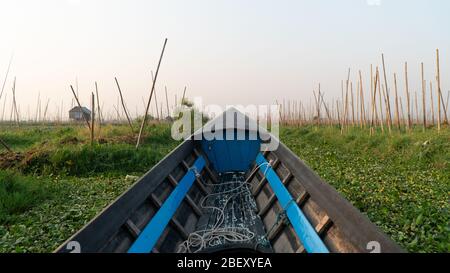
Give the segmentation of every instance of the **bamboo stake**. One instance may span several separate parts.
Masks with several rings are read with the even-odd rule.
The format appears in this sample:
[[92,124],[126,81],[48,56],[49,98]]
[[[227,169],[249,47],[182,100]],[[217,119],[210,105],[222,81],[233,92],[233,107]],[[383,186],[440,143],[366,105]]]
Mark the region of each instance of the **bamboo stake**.
[[40,99],[40,93],[39,91],[36,105],[36,109],[34,121],[37,122],[38,120],[39,107],[40,107],[39,103]]
[[100,136],[101,129],[102,117],[101,111],[99,98],[98,91],[98,86],[96,80],[95,82],[95,87],[97,103],[97,107],[98,121],[98,136]]
[[185,97],[187,86],[185,86],[184,89],[181,102],[181,105],[183,105],[185,100]]
[[394,81],[395,99],[395,109],[396,113],[395,117],[396,119],[397,129],[399,130],[401,129],[400,122],[399,109],[398,94],[397,77],[395,72],[394,75]]
[[438,114],[437,119],[438,125],[438,131],[440,131],[441,127],[441,108],[440,95],[441,91],[440,84],[440,75],[439,56],[439,49],[436,49],[436,74],[437,72],[436,78],[437,84],[437,88],[438,110]]
[[382,98],[381,79],[379,75],[379,70],[377,66],[376,71],[376,73],[379,80],[378,81],[378,89],[380,108],[380,123],[381,131],[384,132],[384,120],[382,102]]
[[354,104],[353,89],[353,84],[351,83],[350,93],[351,95],[351,99],[352,115],[352,126],[356,125],[355,124],[355,119]]
[[142,121],[138,137],[136,146],[136,150],[139,147],[140,141],[147,119],[148,110],[150,105],[152,96],[154,92],[155,86],[155,85],[159,71],[159,69],[164,52],[167,41],[167,38],[166,38],[164,43],[162,51],[160,57],[157,67],[155,77],[155,79],[153,80],[151,92],[146,108],[145,114]]
[[[157,97],[156,86],[154,92],[155,106],[156,114],[155,119],[156,117],[158,121],[159,120],[163,118],[162,117],[161,118],[159,114],[158,105]],[[154,79],[153,70],[152,72],[151,70],[151,76],[153,82]]]
[[91,129],[91,127],[90,123],[88,119],[82,110],[82,107],[76,94],[74,90],[72,85],[70,85],[71,90],[79,107],[79,108],[82,113],[82,115],[89,129]]
[[417,92],[415,92],[415,112],[416,120],[416,124],[419,124],[419,118],[418,103],[417,96]]
[[341,134],[342,136],[343,132],[343,128],[341,120],[339,110],[340,112],[339,107],[339,103],[337,99],[336,101],[337,113],[338,123],[340,128]]
[[373,135],[374,133],[374,128],[376,125],[378,121],[376,105],[376,94],[378,78],[378,73],[376,73],[375,77],[375,81],[373,81],[373,76],[372,78],[373,73],[373,69],[371,64],[371,82],[373,83],[373,87],[371,83],[371,88],[373,91],[371,95],[372,99],[372,116],[371,123],[370,134]]
[[408,73],[407,62],[405,62],[405,87],[407,103],[407,115],[408,119],[407,128],[409,130],[411,130],[412,125],[411,122],[411,116],[410,99],[409,88],[408,77]]
[[95,144],[94,143],[94,137],[95,119],[95,98],[94,93],[91,93],[91,109],[92,107],[91,116],[91,131],[90,129],[91,137],[91,145]]
[[16,100],[15,95],[16,81],[16,77],[14,77],[13,88],[12,86],[13,99],[13,103],[15,118],[16,124],[19,128],[19,112],[17,108]]
[[43,120],[43,124],[46,120],[48,107],[50,99],[48,99],[46,105],[44,112],[43,118],[42,122]]
[[[314,97],[316,106],[317,118],[317,126],[321,125],[320,124],[319,119],[320,121],[320,107],[319,102],[320,104],[320,98],[317,97],[315,91],[313,90]],[[319,95],[320,97],[320,92]]]
[[445,109],[448,109],[448,101],[450,97],[450,91],[447,91],[447,103],[445,105]]
[[421,65],[421,69],[422,87],[422,100],[423,124],[423,130],[425,131],[427,126],[426,113],[426,109],[425,100],[426,96],[425,91],[426,88],[424,76],[424,65],[422,61]]
[[7,95],[8,93],[5,94],[4,103],[3,105],[2,116],[1,120],[3,123],[4,119],[4,115],[6,107]]
[[115,79],[116,85],[117,85],[120,96],[121,102],[123,109],[124,112],[128,121],[128,123],[130,127],[132,133],[134,133],[134,129],[132,125],[132,123],[127,110],[125,104],[121,90],[120,86],[116,77],[113,79]]
[[356,122],[359,123],[360,127],[361,129],[362,127],[362,117],[360,111],[360,94],[361,84],[359,79],[358,81],[357,88],[355,93],[356,95]]
[[385,84],[386,102],[387,120],[389,132],[391,132],[391,128],[392,120],[391,116],[390,99],[389,92],[388,87],[389,87],[388,85],[386,73],[385,62],[384,58],[384,54],[382,54],[382,59],[384,78]]
[[404,115],[404,111],[402,102],[402,98],[400,96],[399,100],[400,104],[400,108],[401,112],[400,111],[401,115],[401,119],[405,125],[406,123]]
[[4,90],[7,80],[9,74],[10,68],[12,62],[13,56],[13,54],[11,54],[11,55],[8,66],[5,76],[5,78],[3,82],[1,91],[0,92],[0,98],[1,100]]
[[321,100],[324,106],[328,119],[329,119],[331,125],[331,118],[328,107],[327,106],[325,103],[323,98],[324,94],[322,92],[321,95]]
[[348,74],[346,83],[345,98],[345,104],[344,119],[344,123],[348,128],[348,94],[349,90],[350,76],[350,69],[349,67]]
[[432,123],[433,127],[435,123],[434,103],[433,92],[433,88],[432,81],[430,81],[430,91],[431,107]]
[[169,106],[168,99],[167,88],[165,85],[165,94],[166,100],[167,112],[167,116],[170,117],[171,115],[170,116]]
[[[360,84],[360,101],[361,112],[363,124],[363,129],[365,126],[366,122],[365,105],[364,98],[363,83],[361,70],[359,70]],[[372,86],[371,87],[372,89]]]

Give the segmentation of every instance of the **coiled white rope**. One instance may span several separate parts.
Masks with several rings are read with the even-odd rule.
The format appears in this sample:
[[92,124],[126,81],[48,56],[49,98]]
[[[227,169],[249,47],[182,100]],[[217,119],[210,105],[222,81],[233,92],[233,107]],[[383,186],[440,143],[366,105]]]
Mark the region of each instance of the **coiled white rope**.
[[[244,193],[251,194],[247,185],[250,185],[249,180],[258,169],[265,165],[271,166],[271,162],[265,162],[255,167],[252,172],[245,181],[231,181],[218,184],[202,183],[214,187],[232,184],[239,184],[238,186],[230,190],[224,190],[226,191],[212,193],[205,196],[200,203],[201,208],[206,210],[208,209],[215,210],[219,213],[215,220],[216,220],[212,228],[208,229],[199,230],[191,233],[186,240],[179,245],[178,249],[178,253],[196,253],[208,247],[213,247],[224,243],[222,242],[241,243],[246,242],[251,240],[255,237],[255,233],[251,231],[246,227],[239,226],[227,227],[221,227],[225,218],[225,210],[229,202],[238,195]],[[222,196],[227,194],[231,194],[225,201],[222,207],[207,205],[205,201],[214,196]],[[265,169],[264,176],[267,171],[269,168]]]

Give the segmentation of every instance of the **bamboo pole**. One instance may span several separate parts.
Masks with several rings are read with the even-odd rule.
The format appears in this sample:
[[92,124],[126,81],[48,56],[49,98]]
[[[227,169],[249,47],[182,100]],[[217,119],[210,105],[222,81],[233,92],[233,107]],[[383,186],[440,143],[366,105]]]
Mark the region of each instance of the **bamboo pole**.
[[4,90],[7,80],[9,74],[10,68],[12,62],[13,56],[13,54],[11,54],[11,55],[8,66],[5,76],[2,86],[0,93],[0,98],[1,100]]
[[432,123],[433,127],[435,124],[435,119],[434,106],[433,89],[432,81],[430,81],[430,93],[431,107]]
[[4,115],[6,107],[7,95],[9,93],[6,93],[4,99],[4,103],[3,105],[2,116],[1,120],[3,123],[4,119]]
[[405,125],[406,123],[404,115],[404,111],[402,102],[402,98],[400,96],[399,100],[400,104],[400,105],[401,120],[402,120]]
[[359,70],[360,84],[360,101],[361,113],[362,117],[363,125],[362,127],[364,128],[366,124],[365,104],[364,99],[363,83],[361,70]]
[[[160,117],[158,107],[157,95],[156,88],[155,86],[154,94],[155,106],[156,114],[155,119],[156,117],[158,121],[159,120],[163,117]],[[153,70],[152,72],[151,70],[151,78],[153,82],[154,79]]]
[[389,132],[391,132],[392,119],[391,116],[390,99],[388,87],[389,89],[389,86],[387,80],[385,64],[384,54],[382,54],[382,58],[383,70],[385,84],[386,102],[387,120],[387,121]]
[[114,78],[120,95],[121,103],[129,125],[132,133],[134,133],[134,129],[132,125],[132,123],[127,110],[125,104],[121,90],[120,86],[116,77]]
[[375,82],[373,79],[373,68],[371,64],[371,82],[373,85],[373,87],[371,83],[371,88],[374,91],[371,93],[372,103],[372,116],[371,123],[370,134],[373,135],[374,133],[374,128],[375,128],[378,121],[376,105],[376,94],[378,78],[378,73],[376,73],[375,78]]
[[395,72],[394,75],[394,82],[395,100],[395,119],[398,131],[399,130],[401,129],[400,122],[399,109],[398,94],[397,77]]
[[408,77],[408,73],[407,62],[405,62],[405,87],[407,103],[407,116],[408,120],[407,127],[408,130],[411,130],[412,125],[411,120],[411,114],[410,101],[409,86]]
[[347,128],[348,126],[348,96],[350,80],[350,75],[351,69],[349,68],[346,82],[345,99],[345,104],[344,119],[344,123]]
[[171,115],[170,116],[169,104],[168,99],[167,86],[165,86],[165,94],[166,100],[167,112],[167,116],[170,117]]
[[167,43],[167,38],[166,38],[164,43],[162,51],[160,57],[157,67],[155,77],[154,81],[153,79],[152,87],[150,95],[146,108],[145,114],[142,121],[138,137],[136,145],[136,149],[139,147],[140,141],[147,119],[148,110],[150,106],[152,96],[154,92],[156,80],[158,75],[161,62],[165,49],[165,47]]
[[91,145],[95,144],[94,143],[94,137],[95,119],[95,98],[94,93],[91,93],[91,107],[92,111],[91,112],[91,126],[90,131]]
[[184,89],[181,102],[181,105],[183,105],[185,101],[185,97],[187,86],[185,86]]
[[343,128],[341,120],[339,110],[340,112],[339,108],[339,104],[338,100],[336,100],[337,116],[339,127],[341,132],[341,136],[343,133]]
[[100,102],[98,92],[98,85],[96,81],[95,82],[95,88],[97,104],[98,123],[98,136],[100,136],[101,128],[102,119],[102,115],[100,106]]
[[440,74],[439,55],[439,49],[436,49],[436,71],[437,75],[436,76],[437,86],[437,90],[438,108],[438,112],[437,121],[438,131],[440,131],[441,127],[441,108],[440,95],[441,91],[440,84]]
[[74,90],[72,85],[70,85],[71,90],[79,107],[79,108],[82,113],[82,115],[89,129],[91,129],[91,127],[90,123],[88,119],[82,110],[82,107],[76,94]]
[[19,112],[17,108],[16,97],[15,98],[16,81],[16,77],[14,77],[13,88],[12,86],[13,100],[13,106],[15,117],[16,124],[19,128]]
[[356,97],[356,123],[359,123],[360,127],[361,129],[362,127],[362,117],[360,111],[360,92],[361,84],[359,79],[358,78],[356,93],[355,91]]
[[447,103],[445,105],[445,109],[449,110],[448,109],[448,103],[450,96],[450,91],[447,91]]
[[380,108],[380,124],[381,130],[384,134],[384,118],[383,114],[382,99],[381,79],[381,78],[379,74],[379,70],[377,66],[376,70],[377,76],[379,80],[378,81],[378,89]]
[[418,105],[417,94],[417,90],[415,93],[415,112],[416,120],[416,124],[419,124],[419,116]]
[[422,99],[423,125],[423,130],[425,131],[427,126],[426,111],[426,92],[425,90],[426,88],[424,76],[424,65],[422,61],[421,65],[421,69],[422,87]]
[[355,124],[355,119],[354,104],[353,89],[353,83],[351,83],[350,93],[351,95],[351,99],[352,115],[352,126],[356,125]]
[[[317,120],[316,119],[317,125],[318,127],[320,124],[319,119],[320,121],[320,107],[319,102],[320,104],[320,98],[317,96],[316,95],[315,91],[313,90],[314,97],[316,106]],[[319,95],[320,97],[320,92]]]
[[38,120],[38,116],[40,105],[39,106],[40,96],[40,92],[38,92],[38,96],[36,105],[36,109],[34,121],[37,122]]
[[50,99],[48,99],[44,110],[43,118],[42,122],[43,120],[43,124],[46,120],[47,116],[47,112]]
[[329,120],[331,126],[331,116],[329,112],[329,109],[325,103],[323,98],[324,94],[322,92],[321,95],[321,100],[324,106],[327,116]]

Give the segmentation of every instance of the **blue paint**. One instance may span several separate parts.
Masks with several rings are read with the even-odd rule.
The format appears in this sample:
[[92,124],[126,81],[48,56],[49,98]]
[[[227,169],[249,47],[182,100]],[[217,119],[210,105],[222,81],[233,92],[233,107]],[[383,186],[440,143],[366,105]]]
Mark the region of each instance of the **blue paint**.
[[267,161],[261,153],[257,154],[256,163],[260,166],[260,170],[266,177],[280,204],[285,211],[295,231],[302,243],[308,253],[330,253],[314,229],[296,203],[274,170],[269,166]]
[[[254,159],[260,150],[260,144],[261,142],[259,138],[255,139],[250,139],[249,132],[245,131],[244,139],[237,139],[238,132],[234,131],[222,132],[224,139],[216,139],[210,140],[202,139],[202,149],[206,154],[212,166],[218,173],[229,172],[234,172],[238,171],[243,172],[249,170]],[[240,132],[241,135],[244,132]]]
[[150,253],[161,235],[181,203],[188,191],[191,187],[196,178],[196,173],[200,173],[205,165],[205,160],[201,155],[194,163],[190,170],[186,173],[177,186],[170,195],[144,229],[128,251],[128,253]]

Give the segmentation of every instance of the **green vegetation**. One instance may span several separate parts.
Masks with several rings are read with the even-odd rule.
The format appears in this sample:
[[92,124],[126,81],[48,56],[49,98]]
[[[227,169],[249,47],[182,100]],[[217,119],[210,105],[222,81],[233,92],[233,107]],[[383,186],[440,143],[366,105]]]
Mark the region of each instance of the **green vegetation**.
[[131,136],[129,127],[124,125],[109,125],[101,128],[99,141],[91,146],[89,142],[89,132],[84,127],[68,126],[35,126],[27,125],[20,128],[0,125],[0,137],[6,141],[16,153],[8,154],[0,149],[0,252],[51,252],[59,245],[84,225],[135,182],[131,175],[140,176],[158,162],[179,143],[170,138],[170,124],[154,124],[147,127],[140,150],[135,150],[135,137]]
[[[136,152],[134,139],[127,125],[109,125],[101,128],[99,141],[91,146],[89,142],[89,131],[82,126],[35,126],[27,125],[20,128],[0,125],[0,135],[17,153],[9,154],[0,149],[0,252],[51,252],[134,183],[134,179],[126,179],[127,175],[141,176],[178,144],[170,136],[170,124],[153,124],[146,129],[142,146]],[[332,185],[375,223],[408,251],[419,252],[450,252],[449,204],[450,182],[450,131],[446,129],[439,134],[432,129],[424,133],[420,128],[410,134],[383,135],[379,132],[372,137],[365,131],[354,128],[342,136],[337,128],[287,127],[281,129],[281,140],[311,166],[321,177]]]
[[338,128],[316,128],[312,127],[294,128],[281,129],[281,140],[321,176],[326,181],[334,187],[392,238],[407,250],[413,252],[450,252],[450,207],[449,203],[450,183],[450,130],[444,130],[439,134],[433,130],[425,132],[418,128],[412,134],[395,134],[391,137],[378,133],[372,137],[365,131],[355,128],[342,136]]

